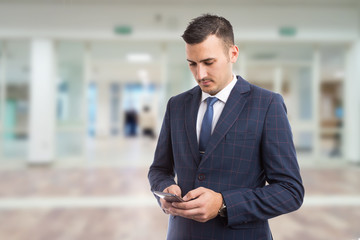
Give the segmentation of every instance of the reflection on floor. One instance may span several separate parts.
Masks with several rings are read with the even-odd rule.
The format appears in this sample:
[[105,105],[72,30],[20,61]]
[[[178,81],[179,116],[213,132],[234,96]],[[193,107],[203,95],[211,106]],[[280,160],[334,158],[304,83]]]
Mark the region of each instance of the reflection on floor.
[[[168,216],[162,213],[149,190],[149,185],[147,179],[147,170],[152,160],[155,142],[148,139],[133,138],[124,140],[120,139],[112,141],[87,143],[87,154],[84,158],[60,160],[50,166],[28,166],[23,162],[12,163],[4,160],[0,161],[0,239],[13,240],[38,240],[47,239],[58,240],[139,239],[165,239],[166,233]],[[303,207],[296,212],[278,217],[270,220],[274,238],[278,240],[291,240],[334,239],[355,240],[360,238],[359,220],[360,216],[360,167],[343,163],[330,166],[320,166],[312,167],[308,164],[302,168],[302,174],[306,190],[306,197]]]

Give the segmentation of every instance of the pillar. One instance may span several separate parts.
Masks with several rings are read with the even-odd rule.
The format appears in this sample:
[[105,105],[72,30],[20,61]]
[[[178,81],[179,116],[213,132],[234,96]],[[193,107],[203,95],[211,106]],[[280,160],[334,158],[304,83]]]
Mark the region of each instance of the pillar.
[[347,55],[346,68],[344,102],[344,135],[343,149],[345,159],[351,162],[360,163],[360,93],[359,95],[360,87],[360,40],[356,40],[349,48]]
[[31,53],[30,64],[31,68],[30,81],[30,101],[29,124],[29,140],[28,163],[48,163],[53,161],[55,157],[55,133],[56,111],[56,107],[55,74],[55,66],[54,45],[52,40],[48,39],[39,38],[31,40]]

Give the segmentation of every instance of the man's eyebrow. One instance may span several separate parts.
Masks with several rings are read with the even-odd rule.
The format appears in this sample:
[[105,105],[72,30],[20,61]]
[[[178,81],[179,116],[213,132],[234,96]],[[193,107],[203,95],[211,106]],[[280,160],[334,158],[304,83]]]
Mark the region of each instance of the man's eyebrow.
[[[205,59],[199,61],[201,62],[206,62],[214,60],[216,58],[209,58]],[[187,61],[192,63],[196,63],[196,62],[189,59],[187,59]]]

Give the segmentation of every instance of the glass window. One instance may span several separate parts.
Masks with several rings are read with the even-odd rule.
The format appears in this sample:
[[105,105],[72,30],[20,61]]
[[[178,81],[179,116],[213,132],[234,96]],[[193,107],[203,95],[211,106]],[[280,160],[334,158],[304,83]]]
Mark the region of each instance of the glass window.
[[289,121],[291,122],[294,136],[294,143],[299,152],[304,152],[308,153],[313,151],[313,145],[316,136],[313,134],[314,126],[310,123],[314,120],[313,111],[313,76],[312,72],[313,50],[312,45],[280,44],[269,44],[250,44],[243,46],[246,58],[246,80],[256,85],[272,91],[280,93],[283,97],[287,108]]
[[342,157],[343,131],[343,107],[344,97],[343,91],[345,72],[346,50],[345,46],[330,45],[321,47],[321,64],[320,107],[320,130],[321,150],[322,154],[331,157]]
[[[4,77],[5,69],[5,63],[4,59],[5,55],[4,50],[4,42],[2,41],[0,41],[0,136],[2,136],[2,124],[3,120],[2,117],[3,105],[4,99],[3,101],[4,95],[4,91],[5,75]],[[1,142],[1,137],[0,139],[0,144]],[[1,149],[0,151],[1,153]]]
[[4,101],[2,105],[4,114],[2,124],[2,130],[3,145],[2,152],[4,159],[25,159],[27,155],[28,133],[29,109],[29,83],[30,73],[29,69],[30,50],[29,42],[20,40],[12,40],[7,42],[6,47],[6,55],[2,58],[6,63],[6,69],[2,69],[4,76],[4,89],[2,98]]
[[62,41],[57,43],[57,67],[58,71],[57,84],[57,156],[61,158],[72,157],[81,155],[83,152],[84,131],[85,127],[84,116],[84,64],[84,44],[80,42]]

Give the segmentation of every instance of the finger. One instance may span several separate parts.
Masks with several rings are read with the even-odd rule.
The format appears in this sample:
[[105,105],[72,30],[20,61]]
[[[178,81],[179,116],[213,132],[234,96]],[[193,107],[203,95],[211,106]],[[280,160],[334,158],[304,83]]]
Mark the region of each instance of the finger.
[[170,214],[176,216],[180,216],[189,219],[199,222],[205,222],[211,219],[202,209],[197,208],[197,209],[186,210],[172,209],[170,210]]
[[168,211],[169,211],[171,215],[184,217],[185,218],[192,219],[197,218],[200,214],[201,216],[200,210],[199,208],[189,209],[170,208],[169,208]]
[[167,200],[161,199],[160,198],[161,205],[162,207],[167,209],[171,207],[172,206],[171,203],[166,201]]
[[170,214],[169,208],[173,207],[170,205],[172,204],[162,199],[160,199],[161,205],[161,207],[164,213],[169,214]]
[[181,209],[188,210],[201,207],[202,206],[202,202],[201,199],[196,198],[196,199],[185,202],[173,202],[172,205],[173,207]]
[[200,222],[205,222],[213,218],[202,208],[196,208],[188,210],[176,209],[177,208],[173,208],[169,209],[171,215],[178,216],[179,216],[190,219]]
[[172,204],[162,199],[160,199],[161,207],[165,213],[168,213],[168,209],[172,207],[171,205]]
[[163,192],[171,193],[177,195],[177,196],[181,196],[181,190],[179,186],[177,185],[172,185],[170,186],[165,189],[164,190]]
[[198,188],[188,192],[184,197],[183,199],[186,201],[189,201],[197,198],[206,191],[205,190],[205,189],[201,187],[199,188]]

